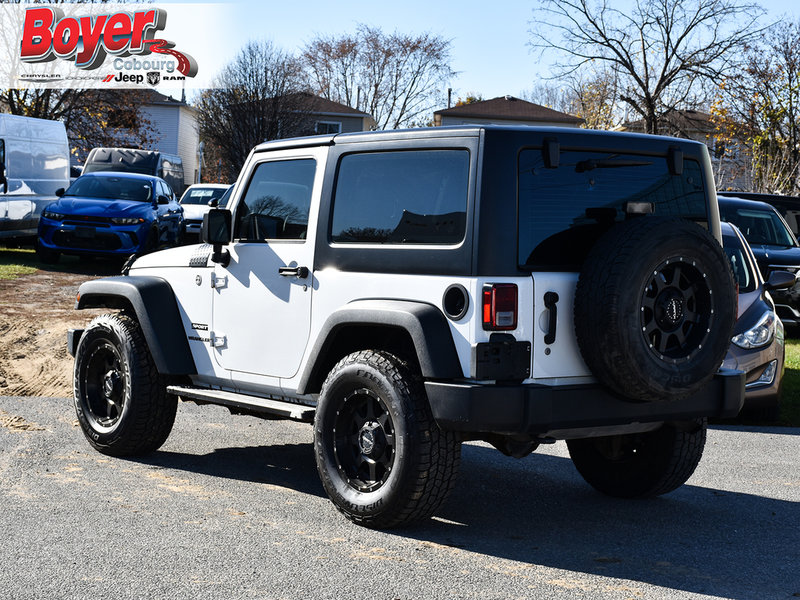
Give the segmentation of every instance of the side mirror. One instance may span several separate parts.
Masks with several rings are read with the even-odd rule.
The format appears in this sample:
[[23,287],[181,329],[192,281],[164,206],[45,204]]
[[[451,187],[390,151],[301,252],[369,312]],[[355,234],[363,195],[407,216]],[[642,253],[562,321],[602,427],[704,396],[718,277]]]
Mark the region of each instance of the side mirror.
[[212,208],[209,212],[204,215],[201,230],[201,239],[204,243],[213,245],[213,252],[211,258],[212,262],[218,263],[225,267],[230,263],[230,255],[228,251],[222,249],[222,246],[229,244],[231,239],[232,221],[232,215],[229,210]]
[[2,186],[2,193],[6,195],[8,187],[7,183],[7,179],[1,169],[0,172],[0,186]]
[[170,200],[168,196],[164,195],[159,195],[157,198],[157,203],[160,205],[168,204]]
[[207,205],[210,207],[215,208],[218,206],[219,199],[217,198],[212,198],[212,199],[208,201]]
[[788,271],[776,270],[770,273],[769,277],[764,286],[766,290],[770,290],[785,289],[793,286],[796,281],[796,275]]
[[55,195],[58,197],[62,197],[64,195],[66,190],[63,188],[59,188],[55,191]]

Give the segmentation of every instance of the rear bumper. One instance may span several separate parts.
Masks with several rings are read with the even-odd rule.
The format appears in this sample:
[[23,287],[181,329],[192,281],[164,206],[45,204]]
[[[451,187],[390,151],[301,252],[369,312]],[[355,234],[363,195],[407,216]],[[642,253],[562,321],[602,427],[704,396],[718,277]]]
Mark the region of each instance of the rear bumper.
[[693,395],[681,400],[666,403],[629,401],[616,396],[598,384],[553,387],[534,384],[526,385],[490,385],[426,382],[425,387],[435,419],[442,429],[465,432],[512,434],[545,434],[551,431],[669,421],[678,421],[704,417],[726,418],[738,415],[744,401],[745,374],[741,371],[723,370],[716,374],[710,383]]

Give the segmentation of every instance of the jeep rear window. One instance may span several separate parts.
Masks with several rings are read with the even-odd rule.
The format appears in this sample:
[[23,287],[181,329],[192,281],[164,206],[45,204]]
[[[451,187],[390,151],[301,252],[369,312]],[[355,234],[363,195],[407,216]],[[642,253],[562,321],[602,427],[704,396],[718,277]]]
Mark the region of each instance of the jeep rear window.
[[464,238],[469,177],[469,151],[444,149],[440,150],[395,151],[349,154],[341,159],[338,170],[330,233],[332,242],[355,243],[406,244],[457,244]]
[[698,161],[686,159],[682,175],[670,175],[666,157],[593,151],[561,150],[558,168],[545,168],[542,151],[538,149],[527,149],[520,152],[518,168],[518,260],[521,267],[552,268],[579,268],[589,251],[601,234],[617,222],[625,219],[625,204],[629,202],[653,203],[653,214],[661,216],[680,216],[703,223],[707,222],[706,201],[702,171]]

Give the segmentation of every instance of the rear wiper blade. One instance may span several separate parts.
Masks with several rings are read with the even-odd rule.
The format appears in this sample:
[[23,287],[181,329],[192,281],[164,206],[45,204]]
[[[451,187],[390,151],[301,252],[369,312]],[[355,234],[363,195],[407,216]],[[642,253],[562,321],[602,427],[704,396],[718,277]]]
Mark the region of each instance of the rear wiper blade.
[[578,162],[576,165],[575,171],[580,173],[600,168],[616,168],[629,167],[648,166],[653,164],[652,161],[630,160],[608,159],[594,160],[596,159],[589,159]]

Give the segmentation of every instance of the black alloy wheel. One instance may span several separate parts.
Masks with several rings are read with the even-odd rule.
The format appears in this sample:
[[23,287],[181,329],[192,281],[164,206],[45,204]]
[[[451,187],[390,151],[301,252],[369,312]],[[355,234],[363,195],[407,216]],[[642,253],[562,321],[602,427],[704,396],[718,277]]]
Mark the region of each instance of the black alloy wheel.
[[115,346],[106,339],[98,337],[87,351],[86,359],[79,374],[85,391],[79,400],[88,420],[92,423],[93,427],[99,430],[109,430],[115,427],[122,417],[126,403],[125,389],[127,374],[121,355]]
[[662,360],[670,360],[674,365],[688,361],[705,345],[710,334],[714,315],[713,293],[709,286],[707,278],[697,267],[696,261],[688,262],[679,256],[664,261],[654,270],[645,287],[641,304],[641,320],[642,330],[649,348]]
[[391,475],[395,456],[395,446],[394,427],[391,416],[383,400],[370,390],[365,388],[361,388],[352,392],[343,399],[341,408],[337,413],[335,425],[335,452],[337,467],[346,479],[349,485],[361,492],[372,492],[381,487]]

